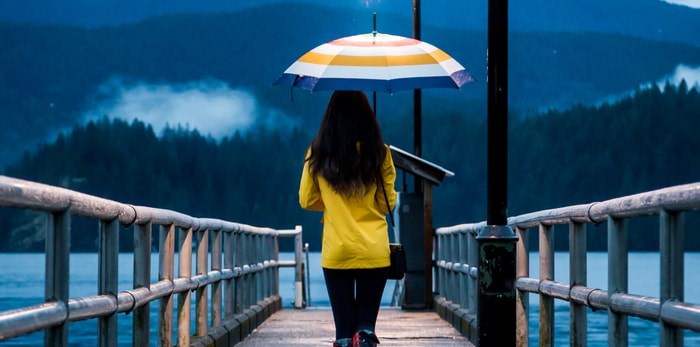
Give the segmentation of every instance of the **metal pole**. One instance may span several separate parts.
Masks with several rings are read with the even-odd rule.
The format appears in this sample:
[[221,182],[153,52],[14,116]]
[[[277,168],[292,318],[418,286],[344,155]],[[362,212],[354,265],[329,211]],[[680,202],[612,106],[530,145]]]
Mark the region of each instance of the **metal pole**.
[[[151,280],[151,250],[152,224],[150,223],[138,224],[134,227],[134,252],[133,275],[134,288],[150,288]],[[141,347],[145,347],[150,346],[150,305],[146,304],[134,309],[132,321],[133,330],[132,341],[132,346]]]
[[[683,301],[684,297],[684,260],[683,256],[684,236],[683,214],[679,212],[674,212],[662,210],[659,217],[660,227],[660,300],[662,305],[668,301]],[[683,329],[673,326],[660,319],[660,334],[659,342],[660,346],[683,346],[684,338]]]
[[[587,251],[586,247],[587,241],[586,228],[586,224],[570,222],[569,227],[569,252],[570,256],[569,267],[570,279],[569,283],[571,288],[578,286],[587,287]],[[587,340],[587,306],[572,301],[570,303],[570,346],[586,346]]]
[[[612,295],[622,293],[627,293],[628,289],[628,233],[625,219],[619,219],[608,216],[608,299],[611,300]],[[608,319],[608,344],[612,346],[624,347],[628,346],[628,320],[626,315],[615,312],[609,306]]]
[[[222,320],[222,302],[221,298],[222,292],[222,281],[213,282],[211,289],[211,304],[212,308],[211,315],[211,325],[215,327],[220,325]],[[211,271],[222,271],[222,233],[225,233],[221,230],[212,230],[211,243]]]
[[[421,89],[414,89],[413,93],[414,107],[414,154],[420,158],[422,155],[422,93]],[[421,9],[420,0],[413,0],[413,37],[417,40],[421,40]],[[415,192],[420,192],[422,187],[422,180],[416,176],[414,183],[414,188]]]
[[487,87],[488,123],[487,146],[487,225],[505,225],[507,221],[506,211],[507,207],[507,175],[508,119],[507,115],[508,109],[508,73],[507,69],[508,63],[508,48],[507,44],[508,36],[508,15],[507,10],[508,0],[489,0],[488,18]]
[[[99,278],[98,287],[98,294],[103,295],[111,295],[116,298],[118,294],[118,284],[119,228],[119,220],[115,219],[110,221],[100,221],[98,260],[98,274]],[[103,347],[116,346],[118,341],[117,326],[117,314],[116,310],[111,315],[100,317],[98,321],[98,345]]]
[[[71,216],[68,211],[49,213],[46,232],[45,247],[45,298],[46,302],[61,302],[67,309],[69,297],[69,271],[71,220]],[[61,324],[50,328],[45,329],[44,340],[45,346],[68,346],[68,326],[67,319]]]
[[[551,225],[539,224],[539,279],[541,284],[544,281],[554,281],[554,241],[553,228]],[[554,338],[554,298],[550,296],[541,295],[539,305],[540,309],[539,320],[540,327],[539,332],[539,346],[553,346],[555,341]]]
[[[159,281],[168,281],[172,283],[174,274],[174,253],[175,225],[170,224],[159,226]],[[158,307],[159,326],[158,331],[158,346],[171,346],[173,310],[173,295],[170,293],[160,299]]]
[[[177,300],[178,304],[177,308],[178,322],[177,328],[178,334],[178,346],[190,346],[190,340],[191,306],[191,298],[189,290],[177,294]],[[192,270],[192,247],[193,227],[180,228],[179,237],[179,242],[178,257],[179,261],[178,278],[190,279]]]
[[[206,275],[208,271],[209,239],[209,230],[205,229],[203,230],[198,230],[197,233],[198,239],[197,239],[196,262],[196,275]],[[196,290],[196,336],[205,336],[207,333],[207,287],[201,287]]]
[[[517,327],[516,340],[517,338],[516,345],[525,347],[528,346],[529,332],[529,324],[528,320],[529,306],[529,293],[525,291],[516,290],[516,321]],[[516,278],[529,277],[529,257],[528,234],[528,229],[524,228],[516,228],[516,231],[518,238],[516,245],[516,255],[517,259],[516,264]]]
[[516,344],[515,259],[515,243],[517,239],[512,229],[507,225],[507,181],[508,79],[508,0],[488,0],[488,15],[487,102],[488,106],[487,163],[487,226],[482,229],[477,238],[479,253],[477,321],[477,345],[490,346],[512,346]]
[[304,299],[302,284],[303,278],[302,267],[303,263],[302,246],[302,237],[301,226],[296,226],[295,229],[297,233],[294,238],[295,246],[295,293],[294,308],[300,309],[305,307],[304,304]]

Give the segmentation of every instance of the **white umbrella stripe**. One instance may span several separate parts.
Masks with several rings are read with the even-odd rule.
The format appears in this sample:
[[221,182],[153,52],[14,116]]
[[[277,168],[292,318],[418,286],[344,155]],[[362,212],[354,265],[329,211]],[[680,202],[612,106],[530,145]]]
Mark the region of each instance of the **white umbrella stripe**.
[[[364,67],[360,69],[350,66],[324,65],[312,64],[300,62],[295,62],[285,73],[295,74],[302,76],[321,78],[340,78],[363,79],[386,80],[400,78],[431,77],[436,77],[445,76],[446,69],[438,65],[424,65],[402,66],[378,67]],[[448,70],[448,75],[461,70],[458,68],[453,68]]]

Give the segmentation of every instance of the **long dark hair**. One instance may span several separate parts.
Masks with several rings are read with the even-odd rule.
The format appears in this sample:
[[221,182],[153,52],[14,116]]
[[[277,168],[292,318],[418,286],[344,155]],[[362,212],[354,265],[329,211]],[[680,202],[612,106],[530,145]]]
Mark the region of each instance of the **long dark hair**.
[[312,175],[321,175],[337,193],[346,196],[360,196],[365,193],[367,187],[377,183],[381,174],[381,167],[386,155],[386,150],[377,120],[365,94],[359,91],[335,91],[331,97],[327,107],[319,130],[311,144],[311,155],[307,158]]

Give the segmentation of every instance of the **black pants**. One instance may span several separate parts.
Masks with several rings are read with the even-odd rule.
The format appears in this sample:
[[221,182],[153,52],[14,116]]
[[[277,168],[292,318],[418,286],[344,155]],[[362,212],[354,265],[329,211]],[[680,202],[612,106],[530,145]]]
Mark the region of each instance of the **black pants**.
[[351,338],[357,330],[369,330],[374,331],[384,289],[387,279],[387,268],[371,269],[331,269],[323,268],[324,276],[333,314],[336,331],[336,339]]

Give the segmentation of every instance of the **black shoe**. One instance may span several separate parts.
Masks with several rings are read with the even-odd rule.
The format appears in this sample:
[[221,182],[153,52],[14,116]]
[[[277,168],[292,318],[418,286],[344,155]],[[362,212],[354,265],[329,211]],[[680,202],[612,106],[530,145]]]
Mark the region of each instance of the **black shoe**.
[[377,337],[373,332],[366,330],[362,330],[355,333],[352,340],[352,347],[376,347],[380,343]]
[[333,344],[333,347],[352,347],[352,339],[350,338],[342,338],[344,339],[340,339],[336,340]]

